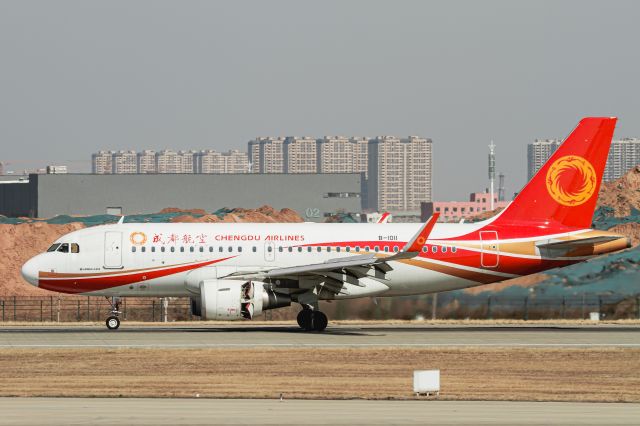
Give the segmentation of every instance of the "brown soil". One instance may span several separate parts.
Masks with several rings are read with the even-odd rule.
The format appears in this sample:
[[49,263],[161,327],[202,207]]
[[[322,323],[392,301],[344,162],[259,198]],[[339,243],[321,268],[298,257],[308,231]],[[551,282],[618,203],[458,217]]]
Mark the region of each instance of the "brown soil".
[[350,398],[399,399],[412,398],[412,372],[418,369],[439,369],[441,373],[441,399],[458,400],[506,400],[640,402],[640,350],[625,348],[579,349],[461,348],[407,349],[370,348],[364,349],[283,349],[267,348],[258,350],[222,349],[58,349],[44,350],[38,349],[0,350],[0,396],[71,396],[84,397],[113,396],[138,397],[194,397],[197,393],[202,397],[231,398],[275,398],[282,392],[286,398],[320,398],[335,399]]
[[630,215],[632,207],[640,211],[640,165],[637,165],[623,176],[615,181],[603,183],[599,195],[598,206],[606,206],[614,209],[616,217],[622,217]]

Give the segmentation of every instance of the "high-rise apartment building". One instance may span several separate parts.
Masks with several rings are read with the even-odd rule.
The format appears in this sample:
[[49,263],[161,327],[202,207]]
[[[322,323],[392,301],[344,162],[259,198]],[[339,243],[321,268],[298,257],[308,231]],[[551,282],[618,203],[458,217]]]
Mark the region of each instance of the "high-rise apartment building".
[[562,142],[560,139],[537,139],[532,143],[528,144],[527,151],[527,159],[528,181],[530,180],[558,148]]
[[354,137],[350,138],[342,136],[328,136],[317,140],[317,173],[354,173],[367,172],[368,144],[368,138],[358,138]]
[[152,150],[144,150],[141,152],[137,153],[137,172],[141,174],[151,174],[156,173],[156,152]]
[[163,150],[156,153],[156,172],[163,174],[178,173],[182,173],[182,156],[178,152],[170,150]]
[[112,158],[112,165],[114,174],[137,174],[137,153],[134,151],[119,151],[113,153]]
[[284,173],[317,173],[317,152],[316,139],[311,137],[286,137],[284,144],[283,155]]
[[624,175],[628,171],[640,163],[640,139],[634,138],[624,138],[626,139],[612,141],[604,174],[604,180],[608,181],[617,179]]
[[92,174],[113,174],[113,164],[112,160],[113,156],[113,151],[100,151],[97,153],[92,154]]
[[179,155],[181,159],[181,173],[185,173],[194,174],[196,166],[195,164],[197,151],[190,150],[188,151],[179,151]]
[[251,173],[283,173],[285,169],[284,165],[283,156],[285,138],[277,137],[259,137],[248,142],[248,156],[251,163]]
[[225,153],[221,153],[213,150],[207,150],[196,153],[196,173],[214,174],[233,173],[247,173],[249,169],[249,164],[247,154],[236,150],[232,150]]
[[415,136],[403,139],[392,136],[381,136],[370,140],[368,147],[368,176],[367,185],[368,207],[380,211],[406,212],[420,210],[420,202],[427,202],[432,200],[432,140]]
[[[604,181],[609,181],[617,179],[623,175],[629,170],[640,163],[640,139],[634,138],[628,138],[620,140],[613,140],[609,152],[603,178]],[[528,179],[529,181],[559,147],[562,141],[558,139],[548,139],[546,140],[536,140],[532,143],[528,145],[527,153],[528,173]]]

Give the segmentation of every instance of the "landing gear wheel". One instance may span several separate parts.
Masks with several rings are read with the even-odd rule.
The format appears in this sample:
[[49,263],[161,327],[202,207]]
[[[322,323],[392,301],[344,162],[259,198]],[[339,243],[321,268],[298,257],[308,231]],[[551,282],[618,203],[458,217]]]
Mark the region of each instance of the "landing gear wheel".
[[319,311],[314,311],[313,314],[313,330],[320,332],[324,331],[326,328],[328,324],[328,320],[327,316],[323,313]]
[[308,331],[312,330],[312,320],[313,314],[314,312],[310,309],[302,309],[297,316],[297,322],[300,327],[305,330]]
[[306,331],[316,331],[320,332],[325,330],[328,324],[328,320],[326,315],[319,311],[314,311],[310,309],[304,309],[300,311],[297,317],[297,321],[299,326]]
[[106,319],[106,325],[109,330],[117,330],[120,325],[120,321],[118,317],[116,316],[111,316]]

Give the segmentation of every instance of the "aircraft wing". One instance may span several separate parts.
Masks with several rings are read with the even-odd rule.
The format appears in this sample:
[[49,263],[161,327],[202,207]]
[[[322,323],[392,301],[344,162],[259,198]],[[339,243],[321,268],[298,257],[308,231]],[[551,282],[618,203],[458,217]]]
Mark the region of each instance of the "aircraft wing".
[[591,253],[596,245],[610,242],[621,238],[617,236],[597,236],[595,237],[562,241],[550,241],[536,244],[536,246],[539,250],[541,255],[549,257],[560,257],[570,255],[579,255],[581,252],[587,255]]
[[385,274],[393,269],[388,263],[392,261],[411,258],[417,256],[422,249],[438,218],[439,213],[435,213],[405,245],[399,252],[390,254],[385,256],[380,253],[372,253],[331,259],[321,263],[267,269],[251,271],[242,271],[226,275],[223,279],[250,279],[263,280],[280,278],[298,280],[303,277],[314,278],[326,283],[330,282],[338,291],[344,282],[360,286],[358,279],[367,276],[372,270],[376,278],[383,279]]

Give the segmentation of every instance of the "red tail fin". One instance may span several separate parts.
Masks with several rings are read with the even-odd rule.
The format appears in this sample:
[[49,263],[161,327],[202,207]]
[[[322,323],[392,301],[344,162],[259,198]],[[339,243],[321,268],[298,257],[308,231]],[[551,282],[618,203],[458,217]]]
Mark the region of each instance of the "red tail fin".
[[549,228],[559,227],[586,228],[590,227],[617,118],[611,117],[591,117],[582,119],[573,131],[503,213],[495,220],[494,225],[536,223]]

